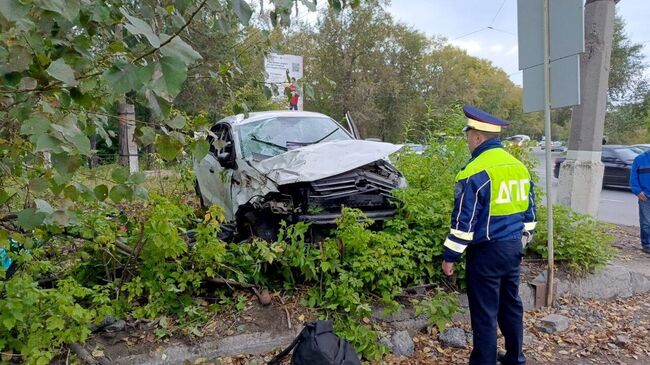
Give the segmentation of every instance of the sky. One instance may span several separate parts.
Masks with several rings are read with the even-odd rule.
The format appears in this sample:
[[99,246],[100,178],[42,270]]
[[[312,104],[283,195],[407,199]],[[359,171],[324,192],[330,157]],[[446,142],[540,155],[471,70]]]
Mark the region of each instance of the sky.
[[[517,24],[517,0],[393,0],[388,10],[397,21],[407,24],[429,36],[443,36],[452,44],[467,51],[470,55],[489,60],[496,66],[504,70],[513,82],[522,85],[522,73],[518,69]],[[625,29],[629,39],[634,43],[644,44],[643,52],[646,57],[646,63],[650,63],[650,0],[621,0],[616,7],[617,14],[623,18],[626,24]],[[646,70],[646,74],[650,77],[650,70]]]

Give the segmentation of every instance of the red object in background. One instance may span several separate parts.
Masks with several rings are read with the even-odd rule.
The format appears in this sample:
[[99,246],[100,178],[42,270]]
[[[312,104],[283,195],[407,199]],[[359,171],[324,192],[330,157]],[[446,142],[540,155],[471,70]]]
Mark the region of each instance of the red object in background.
[[295,84],[291,83],[289,87],[291,93],[290,104],[293,105],[297,105],[298,103],[299,96],[296,93],[296,88]]

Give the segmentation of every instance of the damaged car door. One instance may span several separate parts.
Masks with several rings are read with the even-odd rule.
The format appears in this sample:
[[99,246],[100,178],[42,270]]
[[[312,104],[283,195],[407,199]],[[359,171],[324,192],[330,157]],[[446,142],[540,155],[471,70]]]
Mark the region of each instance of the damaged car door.
[[207,139],[210,145],[209,153],[194,168],[197,180],[197,193],[199,194],[202,206],[208,206],[214,204],[220,205],[224,210],[224,214],[228,220],[234,217],[232,202],[232,177],[234,169],[236,169],[236,153],[230,128],[227,123],[219,123],[212,128]]

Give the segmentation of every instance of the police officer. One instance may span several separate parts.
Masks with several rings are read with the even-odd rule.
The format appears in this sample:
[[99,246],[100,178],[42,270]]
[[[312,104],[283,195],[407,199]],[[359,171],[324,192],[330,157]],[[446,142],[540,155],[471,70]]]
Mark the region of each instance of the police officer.
[[470,356],[470,364],[495,364],[497,360],[497,322],[505,340],[506,352],[498,355],[502,364],[525,364],[526,359],[522,351],[523,337],[523,307],[518,293],[521,259],[524,247],[531,238],[536,222],[533,185],[529,171],[521,162],[504,150],[498,137],[501,129],[509,123],[473,107],[465,106],[464,111],[468,124],[464,129],[471,154],[470,162],[457,174],[454,195],[454,207],[452,215],[450,232],[444,244],[442,270],[447,275],[452,275],[454,264],[466,250],[466,268],[467,290],[473,336],[473,350]]

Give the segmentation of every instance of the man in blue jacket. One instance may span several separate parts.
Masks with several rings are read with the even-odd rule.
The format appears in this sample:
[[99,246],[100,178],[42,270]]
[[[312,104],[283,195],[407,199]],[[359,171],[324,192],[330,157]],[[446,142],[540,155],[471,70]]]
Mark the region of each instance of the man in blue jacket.
[[643,252],[650,253],[650,202],[648,199],[650,196],[650,150],[639,155],[635,158],[631,168],[630,179],[629,185],[633,193],[638,197],[640,224],[640,233]]

